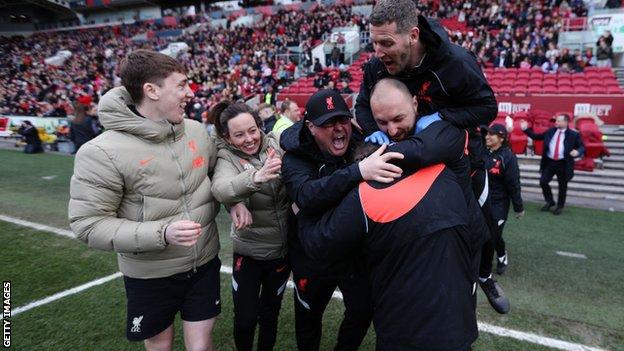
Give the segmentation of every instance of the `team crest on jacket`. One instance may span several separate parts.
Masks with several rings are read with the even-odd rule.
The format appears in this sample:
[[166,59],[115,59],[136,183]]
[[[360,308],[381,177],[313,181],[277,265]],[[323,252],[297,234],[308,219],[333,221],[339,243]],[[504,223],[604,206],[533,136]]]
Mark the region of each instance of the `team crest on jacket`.
[[242,159],[239,160],[239,161],[241,165],[242,165],[244,170],[246,170],[255,169],[255,168],[249,161]]
[[239,257],[236,259],[235,266],[235,271],[240,271],[242,265],[243,257]]
[[495,162],[494,166],[488,171],[493,175],[500,175],[501,173],[501,160],[494,158],[493,161]]
[[304,292],[306,289],[308,283],[308,279],[306,278],[302,278],[301,280],[300,278],[297,284],[298,284],[298,290],[302,292]]
[[336,109],[335,108],[333,100],[333,96],[329,96],[331,97],[327,97],[326,100],[327,109],[330,110]]
[[422,84],[422,85],[420,89],[417,94],[417,99],[431,103],[431,96],[428,95],[428,91],[431,84],[431,81],[427,81]]

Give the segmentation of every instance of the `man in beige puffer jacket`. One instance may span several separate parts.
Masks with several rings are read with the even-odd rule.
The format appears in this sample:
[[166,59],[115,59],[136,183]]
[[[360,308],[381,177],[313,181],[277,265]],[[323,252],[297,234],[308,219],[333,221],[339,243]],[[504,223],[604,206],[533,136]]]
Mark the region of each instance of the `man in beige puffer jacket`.
[[93,248],[118,252],[119,267],[123,274],[128,301],[127,338],[134,341],[145,340],[146,349],[171,349],[173,341],[173,320],[179,310],[182,315],[187,350],[212,350],[212,330],[215,318],[220,313],[219,242],[215,220],[219,207],[211,192],[211,180],[207,174],[212,173],[216,160],[216,148],[201,124],[184,118],[184,106],[194,96],[188,85],[184,68],[172,58],[155,52],[139,50],[132,53],[121,63],[120,72],[123,86],[113,89],[103,96],[98,106],[98,114],[106,132],[84,145],[76,155],[74,174],[71,181],[69,211],[70,225],[77,237]]

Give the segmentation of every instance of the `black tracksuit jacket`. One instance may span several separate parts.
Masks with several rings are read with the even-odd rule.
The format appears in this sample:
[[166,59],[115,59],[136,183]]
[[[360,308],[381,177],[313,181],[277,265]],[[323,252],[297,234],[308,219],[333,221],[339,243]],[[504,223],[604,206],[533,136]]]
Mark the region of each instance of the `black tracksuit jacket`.
[[354,141],[362,138],[354,133],[351,138],[349,150],[346,157],[335,157],[321,152],[309,131],[301,120],[281,133],[280,146],[285,152],[282,162],[282,178],[292,202],[298,207],[299,211],[295,216],[291,215],[289,219],[288,242],[289,253],[293,271],[301,275],[311,276],[340,277],[353,271],[354,260],[345,256],[343,260],[334,262],[316,261],[307,256],[301,245],[298,227],[306,223],[315,223],[325,211],[337,205],[349,191],[363,180],[357,163],[348,164],[347,159],[354,148]]
[[497,116],[497,103],[493,92],[477,63],[474,54],[459,46],[451,43],[445,30],[437,21],[419,16],[420,39],[426,46],[426,55],[421,66],[392,77],[379,59],[373,58],[364,66],[364,77],[355,106],[357,120],[366,136],[378,130],[370,108],[370,93],[375,84],[381,79],[389,77],[397,78],[406,84],[412,95],[417,97],[419,114],[425,116],[438,111],[442,118],[461,128],[470,129],[470,157],[473,169],[483,168],[483,158],[486,152],[476,128],[482,125],[489,125]]
[[503,146],[497,150],[488,152],[488,158],[489,188],[492,207],[502,207],[502,211],[497,211],[505,214],[505,217],[497,219],[507,219],[506,214],[511,200],[515,212],[522,212],[524,209],[521,195],[520,174],[517,158],[508,146]]

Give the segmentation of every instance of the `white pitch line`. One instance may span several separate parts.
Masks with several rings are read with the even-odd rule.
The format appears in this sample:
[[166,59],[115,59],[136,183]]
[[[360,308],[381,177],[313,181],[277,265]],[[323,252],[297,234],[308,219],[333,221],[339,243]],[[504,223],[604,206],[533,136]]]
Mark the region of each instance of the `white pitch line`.
[[47,231],[59,235],[72,238],[75,238],[75,235],[71,231],[53,227],[41,224],[20,219],[13,217],[2,215],[0,213],[0,220],[21,226],[30,228],[42,231]]
[[523,341],[529,342],[535,344],[541,345],[560,350],[571,351],[604,351],[604,350],[580,344],[568,342],[556,339],[546,337],[531,333],[523,332],[496,326],[485,323],[478,322],[478,330],[504,337],[508,337]]
[[[481,331],[503,337],[507,337],[564,351],[605,351],[602,349],[588,346],[547,337],[536,334],[514,330],[481,322],[478,322],[478,329]],[[16,308],[11,314],[14,316],[31,309],[57,300],[62,298],[108,282],[122,276],[121,272],[116,273],[93,281],[74,288],[63,291],[41,300],[35,301],[24,306]],[[0,215],[1,220],[19,225],[74,238],[72,232],[65,230],[22,220],[16,218]],[[222,264],[220,272],[226,274],[232,274],[232,267]],[[338,299],[343,299],[343,294],[337,290],[333,293],[332,297]],[[294,289],[293,280],[289,280],[287,286]]]
[[556,251],[556,254],[562,256],[575,258],[582,259],[587,259],[587,256],[583,254],[569,252],[561,251]]
[[122,272],[117,272],[113,274],[102,278],[100,278],[95,280],[73,288],[60,292],[40,300],[35,301],[23,306],[17,308],[11,313],[13,317],[14,316],[29,310],[52,302],[63,298],[83,291],[95,286],[101,285],[122,276]]

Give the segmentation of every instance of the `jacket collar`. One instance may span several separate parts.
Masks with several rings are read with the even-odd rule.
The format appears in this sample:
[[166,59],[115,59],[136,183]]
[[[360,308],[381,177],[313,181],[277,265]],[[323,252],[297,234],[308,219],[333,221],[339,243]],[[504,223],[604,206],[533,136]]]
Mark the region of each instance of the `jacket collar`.
[[147,118],[143,117],[132,111],[131,106],[135,105],[127,91],[124,87],[118,87],[112,89],[103,96],[98,105],[98,115],[103,127],[107,130],[113,130],[131,134],[143,139],[153,142],[158,143],[168,140],[175,141],[180,139],[184,134],[184,126],[185,122],[178,124],[173,124],[167,121],[153,121]]

